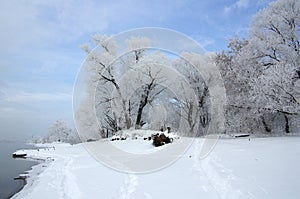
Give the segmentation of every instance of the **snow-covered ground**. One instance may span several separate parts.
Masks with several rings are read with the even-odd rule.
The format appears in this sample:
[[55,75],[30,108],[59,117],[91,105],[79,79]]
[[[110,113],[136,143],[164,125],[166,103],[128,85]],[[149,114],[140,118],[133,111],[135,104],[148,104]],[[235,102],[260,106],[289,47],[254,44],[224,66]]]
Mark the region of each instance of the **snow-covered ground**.
[[[74,145],[54,143],[41,146],[54,148],[20,151],[27,153],[30,157],[47,159],[47,161],[35,167],[31,173],[27,184],[22,191],[15,195],[14,198],[113,198],[132,198],[136,199],[147,198],[187,198],[191,199],[206,198],[264,198],[291,198],[300,198],[300,137],[278,137],[274,138],[250,138],[227,139],[220,139],[212,152],[203,160],[199,159],[201,148],[205,138],[197,138],[190,148],[178,161],[166,168],[155,172],[144,174],[128,174],[116,171],[101,164],[91,157],[82,144]],[[134,140],[126,140],[126,142],[118,141],[113,144],[120,144],[120,148],[124,148],[124,143],[133,151],[134,145],[142,143]]]

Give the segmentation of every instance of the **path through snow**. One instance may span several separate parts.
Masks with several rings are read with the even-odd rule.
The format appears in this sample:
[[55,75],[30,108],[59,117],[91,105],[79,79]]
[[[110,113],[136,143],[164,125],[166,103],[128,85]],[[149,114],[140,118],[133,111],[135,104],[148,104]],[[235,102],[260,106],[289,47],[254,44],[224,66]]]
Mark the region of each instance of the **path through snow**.
[[196,139],[192,146],[178,161],[166,168],[153,173],[139,174],[128,174],[115,171],[101,164],[91,157],[82,145],[55,144],[46,146],[55,146],[56,149],[24,151],[34,158],[48,158],[48,162],[39,165],[32,171],[32,175],[42,169],[41,173],[19,193],[14,196],[14,198],[57,198],[134,198],[209,198],[234,198],[300,198],[298,187],[300,183],[300,137],[286,138],[270,138],[244,139],[228,139],[220,140],[213,151],[203,161],[199,157],[204,139]]

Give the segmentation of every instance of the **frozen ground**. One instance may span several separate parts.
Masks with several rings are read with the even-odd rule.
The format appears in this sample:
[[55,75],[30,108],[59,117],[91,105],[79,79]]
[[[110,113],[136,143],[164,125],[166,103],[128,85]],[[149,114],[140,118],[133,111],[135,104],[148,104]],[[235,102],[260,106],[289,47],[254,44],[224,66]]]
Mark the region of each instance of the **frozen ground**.
[[[46,147],[56,147],[45,150],[24,151],[32,157],[48,159],[45,163],[40,164],[31,171],[28,183],[22,191],[16,194],[14,198],[113,198],[155,199],[160,198],[187,198],[192,199],[209,198],[259,198],[266,199],[285,198],[296,199],[300,198],[300,137],[278,137],[274,138],[251,138],[250,142],[248,138],[232,139],[220,139],[213,151],[203,161],[198,158],[204,139],[199,137],[184,155],[172,165],[156,172],[145,174],[126,174],[107,168],[92,158],[82,145],[54,144],[42,145]],[[132,152],[135,145],[140,146],[141,142],[136,140],[128,141],[126,143]],[[125,142],[118,141],[113,143],[123,148]]]

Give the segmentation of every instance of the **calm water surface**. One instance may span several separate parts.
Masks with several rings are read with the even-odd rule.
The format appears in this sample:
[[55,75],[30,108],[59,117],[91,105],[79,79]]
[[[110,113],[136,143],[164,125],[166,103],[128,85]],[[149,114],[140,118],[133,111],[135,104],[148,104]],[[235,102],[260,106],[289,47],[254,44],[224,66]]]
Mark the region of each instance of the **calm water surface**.
[[19,149],[31,148],[35,148],[34,146],[30,145],[26,145],[25,143],[19,142],[14,142],[0,141],[0,199],[5,199],[9,198],[15,193],[19,191],[24,185],[22,180],[14,180],[14,178],[19,176],[19,174],[23,173],[28,170],[33,166],[37,164],[36,162],[22,159],[13,159],[12,157],[12,153]]

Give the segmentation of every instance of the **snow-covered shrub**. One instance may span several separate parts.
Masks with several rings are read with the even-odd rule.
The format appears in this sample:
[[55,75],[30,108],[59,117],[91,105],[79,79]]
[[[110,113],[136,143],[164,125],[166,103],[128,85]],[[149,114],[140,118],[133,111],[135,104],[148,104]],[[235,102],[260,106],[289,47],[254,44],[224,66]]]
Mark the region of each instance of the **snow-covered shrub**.
[[74,144],[81,142],[76,131],[69,127],[65,121],[61,120],[57,120],[55,123],[50,126],[48,132],[46,136],[44,137],[43,142],[47,143],[56,142],[64,142]]

